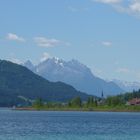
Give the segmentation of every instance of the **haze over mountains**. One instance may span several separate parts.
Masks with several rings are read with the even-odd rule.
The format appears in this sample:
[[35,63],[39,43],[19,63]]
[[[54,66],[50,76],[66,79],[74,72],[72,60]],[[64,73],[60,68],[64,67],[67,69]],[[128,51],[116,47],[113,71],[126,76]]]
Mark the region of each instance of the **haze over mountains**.
[[116,83],[119,87],[128,92],[132,92],[133,90],[137,90],[136,91],[140,89],[140,82],[133,82],[123,81],[115,79],[111,80]]
[[101,92],[103,91],[106,96],[109,95],[113,95],[118,94],[124,92],[124,90],[120,88],[117,84],[112,81],[110,82],[108,82],[102,79],[95,76],[87,66],[82,64],[76,60],[72,60],[67,62],[61,59],[56,58],[54,57],[55,58],[50,58],[42,62],[35,66],[29,61],[25,62],[24,65],[25,66],[37,74],[43,77],[48,80],[55,82],[57,81],[61,81],[63,82],[71,85],[78,90],[94,95],[101,96]]

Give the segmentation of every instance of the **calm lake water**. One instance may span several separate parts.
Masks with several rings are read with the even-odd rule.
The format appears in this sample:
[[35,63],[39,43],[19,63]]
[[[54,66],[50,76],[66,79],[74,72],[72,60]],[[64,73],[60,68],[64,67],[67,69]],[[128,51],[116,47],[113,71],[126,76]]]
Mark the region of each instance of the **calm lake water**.
[[96,112],[56,112],[34,111],[16,111],[4,110],[0,110],[0,140],[140,140],[140,113],[116,113]]

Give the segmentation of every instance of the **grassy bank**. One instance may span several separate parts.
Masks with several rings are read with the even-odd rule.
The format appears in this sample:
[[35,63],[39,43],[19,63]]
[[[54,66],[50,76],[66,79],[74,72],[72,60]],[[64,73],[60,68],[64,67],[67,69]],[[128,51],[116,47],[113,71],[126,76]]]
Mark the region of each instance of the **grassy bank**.
[[121,106],[99,106],[94,108],[94,111],[102,111],[115,112],[140,112],[140,106],[129,106],[123,105]]
[[38,111],[36,110],[41,111],[97,111],[112,112],[140,112],[140,106],[129,106],[123,105],[125,106],[100,106],[87,108],[85,107],[74,108],[66,107],[55,107],[51,108],[53,107],[49,108],[44,106],[45,107],[28,107],[20,108],[16,108],[16,110],[23,110],[34,111]]

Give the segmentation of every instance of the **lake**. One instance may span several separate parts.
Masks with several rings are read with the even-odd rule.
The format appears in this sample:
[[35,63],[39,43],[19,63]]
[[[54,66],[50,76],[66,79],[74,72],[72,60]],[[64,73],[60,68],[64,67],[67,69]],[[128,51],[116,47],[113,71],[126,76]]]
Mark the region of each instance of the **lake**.
[[99,112],[59,112],[31,111],[16,111],[6,110],[2,109],[4,110],[0,110],[0,140],[140,140],[140,113],[119,113]]

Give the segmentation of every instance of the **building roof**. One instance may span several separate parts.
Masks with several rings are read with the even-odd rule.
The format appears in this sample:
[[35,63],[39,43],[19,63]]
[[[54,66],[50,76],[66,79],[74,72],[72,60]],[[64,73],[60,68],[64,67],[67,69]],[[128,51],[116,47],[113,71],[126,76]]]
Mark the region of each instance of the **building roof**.
[[130,103],[128,104],[133,105],[140,105],[140,98],[134,98],[128,102]]

